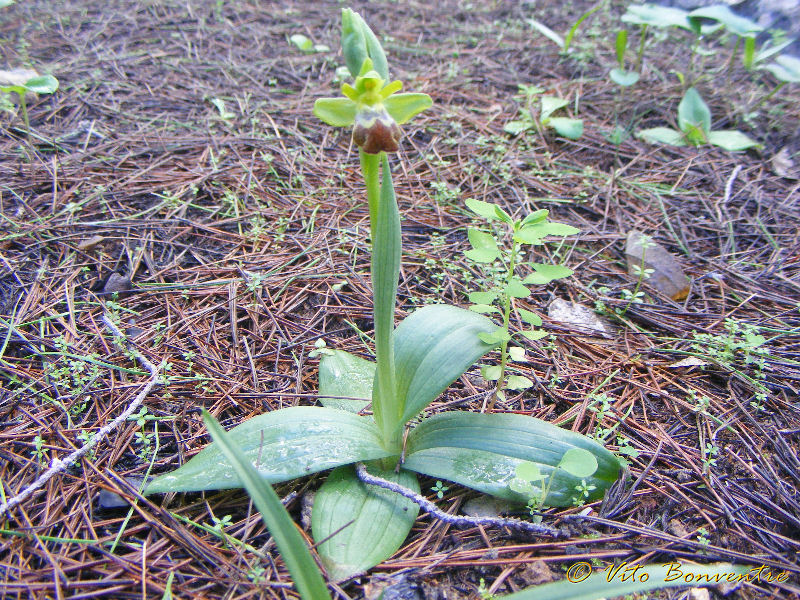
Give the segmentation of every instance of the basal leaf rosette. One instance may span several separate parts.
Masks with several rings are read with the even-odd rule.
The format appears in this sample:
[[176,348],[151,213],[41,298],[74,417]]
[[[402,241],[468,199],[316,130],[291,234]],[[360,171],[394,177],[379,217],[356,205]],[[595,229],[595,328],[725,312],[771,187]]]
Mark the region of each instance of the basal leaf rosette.
[[345,84],[341,88],[344,98],[323,98],[316,101],[314,107],[314,114],[327,124],[339,127],[353,126],[353,140],[365,153],[397,152],[402,132],[400,126],[410,120],[414,116],[432,105],[432,100],[427,94],[415,93],[398,93],[402,88],[402,82],[397,80],[389,83],[373,68],[372,60],[367,58],[364,62],[360,73],[353,85]]

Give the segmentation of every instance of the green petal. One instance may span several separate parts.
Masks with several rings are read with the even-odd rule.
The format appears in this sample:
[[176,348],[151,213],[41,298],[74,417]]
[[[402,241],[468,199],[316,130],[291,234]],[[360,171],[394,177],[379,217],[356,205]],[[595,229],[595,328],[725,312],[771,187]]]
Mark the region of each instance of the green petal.
[[316,100],[313,111],[314,115],[326,123],[332,126],[342,127],[352,125],[356,114],[356,104],[348,98],[324,98]]
[[397,92],[399,92],[403,85],[401,81],[396,80],[386,85],[381,91],[381,96],[385,99]]
[[393,94],[384,101],[384,105],[387,111],[394,119],[399,124],[403,124],[419,113],[428,108],[432,105],[432,100],[427,94],[415,93]]

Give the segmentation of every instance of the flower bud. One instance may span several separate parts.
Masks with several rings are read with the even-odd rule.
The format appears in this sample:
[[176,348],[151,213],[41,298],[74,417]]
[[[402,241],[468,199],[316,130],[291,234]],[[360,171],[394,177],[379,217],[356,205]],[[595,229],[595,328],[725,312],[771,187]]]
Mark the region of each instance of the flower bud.
[[396,152],[402,133],[399,126],[382,105],[362,107],[357,113],[355,117],[353,133],[353,140],[365,153],[376,154],[380,152]]

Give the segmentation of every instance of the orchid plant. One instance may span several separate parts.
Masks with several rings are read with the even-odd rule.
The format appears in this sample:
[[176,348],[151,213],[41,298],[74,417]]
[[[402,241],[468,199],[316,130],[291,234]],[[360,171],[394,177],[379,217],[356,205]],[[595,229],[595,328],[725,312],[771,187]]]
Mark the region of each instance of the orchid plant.
[[[312,512],[312,534],[330,579],[341,580],[372,567],[393,554],[404,542],[418,514],[418,505],[385,489],[368,488],[357,476],[352,464],[364,462],[370,472],[419,492],[417,473],[460,484],[524,505],[530,498],[510,487],[520,463],[534,463],[545,477],[556,471],[566,453],[578,447],[592,454],[599,465],[585,483],[593,487],[589,499],[597,499],[618,477],[621,462],[611,453],[587,437],[522,414],[439,413],[410,426],[423,410],[481,357],[501,344],[491,336],[498,328],[487,316],[449,305],[430,305],[415,311],[395,328],[394,317],[401,258],[401,227],[388,154],[398,150],[403,124],[433,103],[428,95],[400,92],[402,83],[390,80],[386,57],[376,36],[357,13],[345,8],[342,17],[342,45],[347,68],[355,81],[342,85],[343,97],[317,100],[313,113],[330,126],[353,126],[352,139],[358,147],[369,209],[372,238],[371,273],[374,297],[375,363],[337,349],[318,348],[321,407],[290,407],[257,416],[232,429],[226,437],[267,482],[275,483],[334,468],[317,493]],[[173,472],[161,475],[146,487],[146,494],[239,488],[246,483],[234,469],[221,446],[215,441]],[[552,480],[544,502],[551,506],[571,505],[575,486],[583,482],[562,470]]]

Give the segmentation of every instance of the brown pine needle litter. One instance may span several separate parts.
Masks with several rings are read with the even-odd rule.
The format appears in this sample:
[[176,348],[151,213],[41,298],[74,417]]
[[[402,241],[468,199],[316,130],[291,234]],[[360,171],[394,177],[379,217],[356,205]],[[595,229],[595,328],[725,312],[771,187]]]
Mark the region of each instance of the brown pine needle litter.
[[[295,32],[337,49],[339,2],[64,2],[56,13],[47,1],[35,0],[0,9],[3,65],[33,65],[61,81],[59,92],[28,103],[33,138],[28,142],[12,105],[0,111],[0,506],[28,492],[0,518],[0,598],[162,598],[169,578],[174,598],[295,598],[286,568],[242,490],[142,497],[141,478],[174,469],[210,442],[199,413],[205,407],[228,429],[261,412],[316,402],[318,359],[308,357],[317,340],[368,358],[371,330],[367,213],[348,131],[329,129],[310,115],[317,93],[335,93],[336,52],[304,54],[286,40]],[[550,9],[522,2],[444,2],[355,4],[378,32],[408,87],[432,95],[435,106],[411,124],[401,145],[403,175],[398,191],[405,251],[398,316],[436,300],[463,306],[483,275],[465,262],[468,197],[502,204],[509,213],[544,208],[582,232],[567,244],[534,247],[539,260],[566,264],[575,275],[541,288],[516,306],[538,313],[555,338],[529,343],[516,371],[537,384],[496,404],[494,411],[527,414],[603,439],[611,450],[627,452],[630,474],[601,503],[544,513],[543,522],[567,537],[534,539],[504,527],[463,526],[421,516],[400,552],[365,576],[334,589],[341,597],[362,598],[370,578],[393,574],[415,583],[424,597],[475,598],[481,577],[504,593],[530,586],[533,562],[544,561],[554,572],[581,559],[599,562],[734,561],[790,571],[790,582],[750,584],[740,597],[795,597],[800,543],[800,405],[800,185],[774,172],[772,158],[784,147],[797,151],[800,103],[796,86],[785,86],[748,126],[744,115],[763,93],[738,61],[726,72],[729,47],[699,60],[710,79],[698,84],[720,128],[744,128],[766,146],[759,154],[649,145],[631,136],[615,147],[602,135],[635,117],[637,129],[669,124],[683,91],[668,72],[685,60],[687,40],[675,33],[645,55],[645,82],[620,93],[606,78],[615,52],[603,33],[618,26],[621,5],[584,23],[567,58],[526,23],[533,17],[562,32],[592,3]],[[677,257],[693,281],[690,296],[679,304],[644,286],[645,296],[617,317],[637,283],[624,262],[625,237],[632,228],[649,234]],[[524,107],[516,84],[536,85],[567,99],[586,127],[576,142],[532,132],[513,137],[502,130]],[[598,309],[615,325],[613,338],[592,337],[546,317],[554,296]],[[449,389],[429,410],[480,410],[490,390],[475,368]],[[446,514],[458,515],[475,494],[451,483],[441,499],[429,489],[437,482],[422,479],[423,494]],[[300,524],[303,499],[320,484],[314,476],[277,487]],[[58,466],[88,443],[75,465]],[[132,407],[107,436],[97,434]],[[60,472],[31,488],[53,466]],[[529,518],[523,507],[503,517]]]

